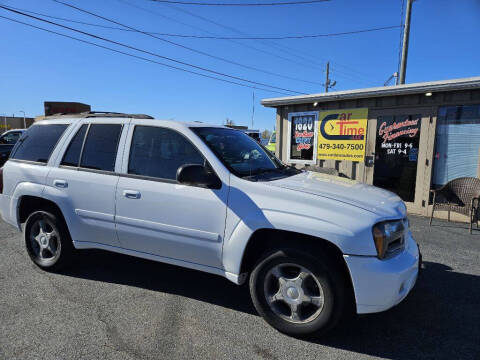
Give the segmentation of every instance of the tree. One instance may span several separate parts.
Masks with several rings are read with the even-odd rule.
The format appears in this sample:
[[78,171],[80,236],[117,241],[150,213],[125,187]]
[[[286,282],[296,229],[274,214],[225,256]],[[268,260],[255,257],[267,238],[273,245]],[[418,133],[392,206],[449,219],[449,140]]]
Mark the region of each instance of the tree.
[[225,121],[225,125],[228,126],[233,126],[235,125],[234,121],[230,119],[227,117]]
[[269,139],[271,135],[271,132],[267,129],[266,129],[261,133],[261,137],[264,139]]

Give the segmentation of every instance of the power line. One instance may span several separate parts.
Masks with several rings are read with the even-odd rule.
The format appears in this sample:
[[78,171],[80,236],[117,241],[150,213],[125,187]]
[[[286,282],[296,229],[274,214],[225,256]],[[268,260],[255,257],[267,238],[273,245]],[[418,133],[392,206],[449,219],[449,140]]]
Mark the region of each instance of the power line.
[[249,6],[247,7],[254,6],[272,6],[293,5],[297,5],[314,4],[326,2],[331,0],[317,0],[295,1],[282,2],[260,3],[216,3],[194,2],[183,1],[167,0],[150,0],[154,2],[168,3],[184,5],[207,6]]
[[[301,50],[293,49],[289,49],[294,51],[288,51],[289,47],[284,45],[280,46],[272,41],[266,42],[268,41],[261,40],[262,43],[270,48],[274,48],[282,52],[282,54],[288,54],[296,60],[288,60],[300,65],[309,67],[318,71],[320,64],[311,64],[315,62],[314,61],[303,55]],[[239,34],[246,36],[247,34],[231,26],[225,25],[200,15],[196,13],[193,13],[183,8],[175,6],[171,4],[164,4],[176,10],[187,14],[191,16],[213,24]],[[280,55],[274,55],[278,57]],[[323,71],[322,69],[319,70]]]
[[192,64],[169,57],[164,56],[159,54],[144,50],[113,40],[93,34],[87,32],[63,25],[44,19],[15,10],[2,5],[0,5],[0,8],[12,12],[50,24],[94,38],[100,40],[107,42],[133,50],[170,61],[186,66],[218,75],[246,82],[257,85],[264,86],[288,92],[300,94],[305,94],[305,93],[297,91],[274,86],[239,77],[216,71],[203,67]]
[[[378,74],[369,73],[361,71],[351,68],[348,66],[335,62],[335,64],[334,71],[342,73],[347,75],[352,76],[363,82],[367,81],[371,82],[373,78],[377,78]],[[337,68],[341,66],[341,69]]]
[[[288,59],[286,60],[293,62],[302,66],[307,66],[313,69],[318,70],[323,72],[325,71],[319,67],[324,65],[317,62],[308,53],[307,56],[302,55],[300,50],[295,49],[291,48],[285,45],[280,45],[272,41],[260,41],[265,45],[283,52],[290,53],[295,57],[296,61]],[[167,6],[176,10],[217,26],[242,35],[246,35],[245,33],[231,26],[223,24],[213,20],[179,7],[169,4],[164,4]],[[352,70],[355,75],[350,75],[350,78],[353,78],[361,73],[357,72],[359,71]],[[369,74],[364,76],[370,81],[371,77]],[[347,67],[335,62],[335,64],[347,68]],[[280,57],[280,56],[275,54],[269,53],[275,56]],[[303,59],[302,63],[297,61]],[[365,82],[365,80],[360,80],[360,82]],[[395,28],[399,26],[394,26],[391,28]],[[290,52],[285,49],[290,49]],[[120,1],[125,1],[123,0],[117,0]]]
[[[261,42],[268,46],[277,49],[283,53],[291,54],[295,57],[296,61],[291,60],[280,56],[280,55],[269,53],[274,56],[279,57],[303,66],[307,66],[313,69],[322,71],[323,64],[318,63],[316,58],[314,58],[309,54],[302,55],[300,50],[289,47],[284,44],[280,45],[272,41],[267,42],[263,41]],[[169,4],[164,4],[178,11],[182,12],[199,19],[242,35],[247,35],[243,32],[228,25],[225,25],[205,17],[182,8]],[[371,83],[372,75],[368,74],[361,75],[363,74],[356,70],[352,69],[335,61],[334,62],[336,65],[346,69],[353,74],[348,74],[351,79],[360,78],[364,78],[356,82],[366,82],[365,79]],[[391,29],[399,27],[397,26],[392,26]],[[297,61],[303,59],[302,63]],[[119,1],[125,2],[125,0],[116,0]],[[289,52],[285,49],[289,49],[292,51]],[[261,50],[259,51],[265,52],[265,50]]]
[[332,70],[337,73],[342,74],[343,74],[361,82],[372,82],[373,75],[366,75],[362,73],[360,73],[354,70],[343,69],[339,69],[337,66],[340,64],[336,64],[334,68],[331,67],[330,70]]
[[[167,6],[177,11],[182,12],[191,16],[199,19],[203,21],[228,30],[241,35],[247,35],[247,34],[231,26],[223,24],[213,20],[179,7],[169,4],[164,4]],[[316,70],[318,70],[318,66],[312,66],[311,61],[307,59],[308,62],[302,61],[304,62],[299,62],[300,58],[306,58],[301,56],[298,51],[293,54],[293,60],[290,58],[286,58],[280,55],[265,51],[264,49],[259,51],[265,52],[276,57],[278,57],[301,66],[307,66]],[[267,42],[262,40],[261,43],[270,47],[275,48],[271,44]],[[284,49],[285,47],[279,49],[284,53],[290,53]]]
[[[215,35],[215,34],[201,27],[199,27],[189,23],[183,22],[177,19],[172,18],[158,12],[146,9],[140,6],[131,3],[125,0],[116,0],[119,2],[125,4],[129,6],[145,12],[151,15],[154,15],[185,26],[202,31],[206,33],[211,35]],[[239,41],[230,39],[226,41],[228,41],[252,50],[266,54],[289,62],[298,64],[298,62],[290,59],[256,47],[251,45],[245,44]]]
[[366,84],[370,85],[375,82],[371,80],[366,80],[359,77],[355,77],[354,75],[339,71],[337,68],[333,68],[333,70],[330,66],[330,72],[335,74],[337,77],[341,77],[350,81],[354,82],[358,84]]
[[[400,25],[389,26],[372,28],[342,32],[319,34],[309,34],[287,35],[268,36],[264,35],[254,36],[241,36],[237,37],[233,36],[212,36],[202,35],[186,34],[166,33],[150,31],[141,31],[148,34],[172,37],[203,39],[230,40],[275,40],[298,39],[329,37],[357,34],[399,28]],[[36,15],[63,21],[81,24],[84,25],[102,28],[130,32],[137,32],[134,30],[81,21],[44,14],[14,7],[10,7],[10,8]]]
[[[210,31],[198,26],[169,17],[163,14],[137,5],[130,2],[126,0],[116,0],[119,2],[147,13],[151,15],[154,15],[180,24],[203,32],[212,35],[217,35]],[[228,41],[249,49],[283,60],[287,62],[296,64],[302,66],[306,64],[298,62],[295,57],[295,60],[257,47],[249,44],[242,43],[241,41],[230,39],[225,39]],[[167,5],[178,11],[183,12],[194,17],[197,17],[207,22],[210,22],[218,26],[222,26],[222,24],[216,23],[213,21],[208,19],[192,13],[184,9],[179,8],[172,5]],[[316,70],[318,70],[318,67],[314,67],[310,65],[306,65]]]
[[[238,66],[280,77],[295,81],[299,81],[316,85],[325,85],[320,83],[291,77],[256,68],[252,66],[242,64],[226,59],[189,48],[182,45],[174,43],[174,44],[216,59],[228,62]],[[211,32],[197,26],[182,22],[164,15],[141,7],[130,3],[124,0],[116,0],[118,1],[146,12],[150,14],[156,15],[192,28],[198,29],[207,33],[212,34]],[[214,35],[216,36],[203,37],[206,38],[215,38],[228,40],[245,47],[271,55],[291,62],[300,63],[291,60],[255,47],[244,44],[235,40],[243,39],[240,37],[223,37]],[[242,32],[234,28],[218,23],[214,21],[192,13],[186,10],[171,5],[169,6],[175,9],[184,12],[192,16],[197,17],[205,21],[210,22],[216,25],[238,33],[243,34]],[[357,81],[355,77],[360,77],[365,78],[359,81],[365,83],[366,78],[370,84],[372,75],[361,75],[361,73],[355,70],[351,69],[352,74],[348,74],[349,80]],[[127,31],[134,31],[153,35],[162,33],[149,32],[137,30],[119,28],[96,24],[91,24],[92,25],[111,29]],[[388,27],[360,30],[354,32],[363,32],[394,28],[399,26],[388,26]],[[179,34],[161,34],[165,36],[173,35],[184,36]],[[338,65],[348,69],[347,67],[335,62]],[[272,46],[278,47],[278,45],[272,42]],[[297,50],[294,50],[296,56],[299,56]],[[279,49],[284,51],[285,45]],[[305,59],[309,61],[314,61],[302,56]],[[61,20],[69,21],[68,19],[60,18]],[[317,67],[312,66],[308,64],[310,67],[317,69]],[[78,22],[82,23],[90,25],[91,23]],[[164,41],[169,42],[169,40],[160,39]],[[248,37],[243,37],[244,39],[248,39]],[[203,38],[195,35],[196,37]]]
[[[295,60],[271,52],[242,42],[237,40],[229,39],[225,39],[236,44],[277,58],[292,63],[303,66],[307,66],[313,69],[323,71],[323,69],[318,67],[324,64],[313,65],[310,63],[314,60],[309,60],[308,64],[298,61],[298,51],[295,49]],[[169,17],[163,14],[150,9],[145,8],[132,3],[126,0],[116,0],[119,2],[147,13],[153,15],[160,17],[203,32],[214,36],[218,35],[201,27]],[[232,27],[225,25],[191,12],[185,9],[174,6],[175,5],[163,4],[175,10],[186,14],[212,24],[216,26],[224,28],[230,31],[245,35],[244,33]],[[348,69],[350,68],[335,61],[334,63],[338,66]],[[349,70],[356,75],[354,76],[362,74],[355,70],[351,69]],[[369,80],[373,77],[369,74],[365,74],[364,77]],[[274,47],[270,44],[266,43],[267,46]],[[285,51],[285,46],[280,50]]]
[[83,9],[62,1],[54,0],[53,1],[65,6],[72,8],[76,10],[90,15],[115,24],[121,26],[130,31],[136,32],[152,37],[156,39],[181,48],[224,62],[245,68],[251,70],[260,72],[290,80],[303,82],[316,85],[320,85],[320,83],[296,78],[261,69],[253,66],[247,65],[215,55],[196,49],[159,37],[151,33],[140,30],[116,21],[94,13],[90,11]]
[[108,50],[113,52],[159,65],[180,71],[192,74],[199,76],[216,80],[244,87],[285,95],[290,95],[283,92],[267,89],[262,88],[246,84],[239,83],[225,79],[220,78],[200,73],[168,64],[133,54],[129,53],[85,40],[44,28],[31,24],[23,22],[19,20],[0,15],[0,19],[1,18],[17,23],[40,30],[80,42],[100,48]]

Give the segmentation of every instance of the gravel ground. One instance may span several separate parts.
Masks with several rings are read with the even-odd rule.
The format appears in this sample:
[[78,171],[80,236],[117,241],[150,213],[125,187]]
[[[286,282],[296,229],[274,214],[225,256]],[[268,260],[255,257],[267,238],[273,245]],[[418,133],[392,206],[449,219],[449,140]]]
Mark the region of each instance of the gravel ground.
[[356,317],[322,338],[305,341],[282,335],[267,325],[254,311],[246,287],[239,287],[220,277],[121,255],[97,251],[81,251],[75,267],[61,274],[43,272],[31,263],[24,249],[21,235],[4,222],[0,224],[0,359],[159,359],[163,358],[216,359],[369,359],[377,358],[398,359],[480,359],[480,230],[470,236],[464,224],[447,223],[437,220],[430,229],[426,218],[410,217],[414,235],[420,244],[425,262],[422,274],[412,293],[398,306],[384,313]]

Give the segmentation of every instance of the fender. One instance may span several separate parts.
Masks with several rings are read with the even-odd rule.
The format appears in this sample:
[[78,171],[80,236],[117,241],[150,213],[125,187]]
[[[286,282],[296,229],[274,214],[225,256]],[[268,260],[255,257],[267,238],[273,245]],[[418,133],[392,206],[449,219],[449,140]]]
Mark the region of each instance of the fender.
[[21,231],[19,212],[20,199],[24,196],[31,196],[45,199],[52,202],[58,206],[70,231],[73,220],[70,214],[74,214],[72,206],[68,197],[63,193],[55,188],[40,184],[24,182],[18,185],[15,190],[11,202],[11,209],[12,219],[20,231]]
[[11,219],[11,223],[16,225],[19,231],[22,231],[20,222],[19,213],[20,198],[23,196],[27,196],[42,197],[42,195],[45,185],[43,184],[28,182],[21,182],[17,184],[11,197],[10,204],[10,211],[9,218]]
[[344,227],[328,221],[313,217],[308,217],[285,211],[281,211],[268,209],[263,209],[264,219],[267,220],[262,223],[258,221],[254,223],[250,222],[246,219],[238,222],[231,233],[230,237],[225,240],[223,251],[223,264],[226,272],[240,275],[240,271],[245,249],[251,237],[255,231],[262,229],[274,229],[295,232],[320,238],[330,242],[337,246],[344,253],[348,253],[348,247],[345,239],[351,239],[355,234]]

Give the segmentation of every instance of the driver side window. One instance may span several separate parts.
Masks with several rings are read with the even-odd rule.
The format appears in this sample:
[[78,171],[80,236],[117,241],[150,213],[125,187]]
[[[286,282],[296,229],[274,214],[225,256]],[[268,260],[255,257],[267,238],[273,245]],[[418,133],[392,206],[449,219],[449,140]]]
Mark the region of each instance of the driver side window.
[[205,159],[189,140],[176,131],[165,128],[149,126],[135,126],[134,132],[131,145],[128,168],[128,173],[132,174],[171,180],[176,180],[176,174],[179,167],[186,164],[193,164],[204,165]]

